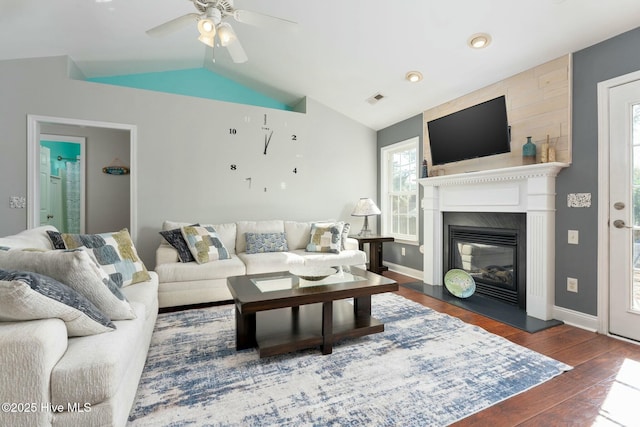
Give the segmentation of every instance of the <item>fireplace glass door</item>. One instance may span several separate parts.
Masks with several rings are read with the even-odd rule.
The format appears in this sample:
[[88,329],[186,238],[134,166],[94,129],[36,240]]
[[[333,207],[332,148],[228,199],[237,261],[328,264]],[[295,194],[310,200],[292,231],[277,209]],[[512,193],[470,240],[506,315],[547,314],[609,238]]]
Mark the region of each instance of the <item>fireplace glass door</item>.
[[474,279],[476,283],[476,292],[513,304],[519,304],[518,295],[518,235],[517,231],[512,230],[455,226],[451,226],[449,230],[449,268],[461,269],[469,273]]

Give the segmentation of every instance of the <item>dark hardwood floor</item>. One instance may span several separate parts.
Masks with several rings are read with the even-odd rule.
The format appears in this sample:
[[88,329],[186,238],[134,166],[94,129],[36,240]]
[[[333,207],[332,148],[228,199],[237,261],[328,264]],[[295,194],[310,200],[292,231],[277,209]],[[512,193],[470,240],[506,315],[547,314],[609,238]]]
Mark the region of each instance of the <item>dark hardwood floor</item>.
[[[433,309],[459,318],[518,344],[573,366],[572,370],[534,388],[495,405],[458,422],[454,426],[594,426],[640,426],[640,409],[634,406],[640,404],[640,346],[567,325],[558,326],[532,334],[430,297],[411,289],[400,286],[398,294]],[[416,282],[413,278],[389,271],[383,274],[401,283]]]

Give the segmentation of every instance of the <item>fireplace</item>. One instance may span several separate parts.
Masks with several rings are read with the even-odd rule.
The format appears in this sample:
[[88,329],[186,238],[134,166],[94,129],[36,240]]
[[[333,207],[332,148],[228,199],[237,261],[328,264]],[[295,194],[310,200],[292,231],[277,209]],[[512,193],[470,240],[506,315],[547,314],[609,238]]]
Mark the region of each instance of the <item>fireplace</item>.
[[443,212],[444,240],[443,272],[453,268],[465,270],[474,278],[477,293],[526,309],[526,215],[518,213]]
[[425,178],[418,180],[423,187],[424,233],[423,281],[433,286],[442,286],[445,266],[443,248],[446,241],[443,230],[443,215],[448,212],[484,212],[521,213],[526,215],[526,291],[526,311],[528,315],[543,320],[553,319],[555,283],[555,180],[558,173],[569,164],[554,162],[546,163]]

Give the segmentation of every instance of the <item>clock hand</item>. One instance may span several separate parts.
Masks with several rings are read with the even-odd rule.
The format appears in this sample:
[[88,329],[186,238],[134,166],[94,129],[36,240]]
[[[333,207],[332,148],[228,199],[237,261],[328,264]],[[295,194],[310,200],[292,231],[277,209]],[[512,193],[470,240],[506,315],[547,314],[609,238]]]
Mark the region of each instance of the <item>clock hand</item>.
[[267,150],[270,143],[271,138],[273,133],[273,131],[271,131],[268,136],[265,133],[265,142],[264,153],[262,154],[266,155],[267,154]]

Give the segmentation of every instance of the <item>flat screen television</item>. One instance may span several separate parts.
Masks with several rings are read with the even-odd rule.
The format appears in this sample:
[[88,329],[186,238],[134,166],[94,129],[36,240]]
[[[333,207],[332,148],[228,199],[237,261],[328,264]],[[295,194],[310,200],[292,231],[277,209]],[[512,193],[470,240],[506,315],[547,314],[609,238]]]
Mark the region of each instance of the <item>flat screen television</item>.
[[505,95],[431,121],[427,123],[431,155],[433,165],[440,165],[453,162],[498,154],[510,152],[510,135],[507,117]]

